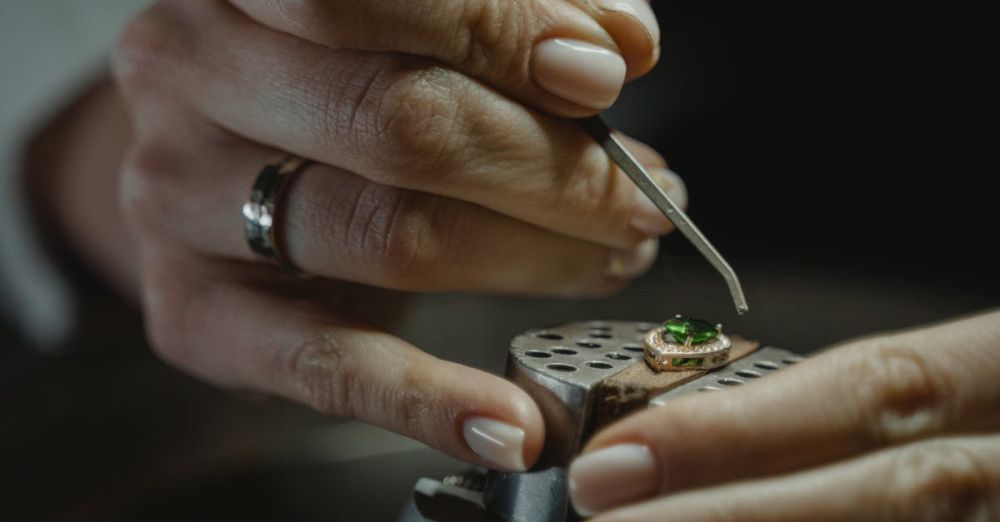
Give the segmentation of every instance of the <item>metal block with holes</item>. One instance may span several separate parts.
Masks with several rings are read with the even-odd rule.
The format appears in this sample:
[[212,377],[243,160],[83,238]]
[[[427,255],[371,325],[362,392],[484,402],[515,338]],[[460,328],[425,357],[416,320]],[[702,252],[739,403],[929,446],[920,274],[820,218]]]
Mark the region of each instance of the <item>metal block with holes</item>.
[[[769,347],[752,352],[757,345],[743,339],[743,354],[751,353],[712,372],[697,371],[676,373],[662,377],[656,386],[651,371],[645,372],[643,336],[657,324],[626,321],[586,321],[526,332],[514,338],[510,345],[506,376],[533,397],[545,418],[546,438],[543,453],[533,468],[525,473],[506,473],[471,470],[460,477],[482,477],[485,472],[485,480],[451,479],[441,483],[424,479],[416,493],[414,506],[441,507],[443,501],[466,503],[460,519],[437,516],[434,520],[499,520],[507,522],[562,522],[576,520],[567,497],[566,467],[596,429],[634,410],[621,405],[657,406],[690,393],[707,392],[736,387],[753,380],[762,378],[802,359],[794,353]],[[413,507],[405,521],[423,521],[421,510]],[[455,483],[476,483],[476,488],[462,488]]]
[[654,398],[648,403],[652,406],[661,406],[672,400],[694,393],[718,391],[726,388],[743,385],[753,380],[761,378],[785,367],[800,362],[804,358],[789,351],[771,347],[765,347],[751,354],[728,365],[686,384],[681,385]]

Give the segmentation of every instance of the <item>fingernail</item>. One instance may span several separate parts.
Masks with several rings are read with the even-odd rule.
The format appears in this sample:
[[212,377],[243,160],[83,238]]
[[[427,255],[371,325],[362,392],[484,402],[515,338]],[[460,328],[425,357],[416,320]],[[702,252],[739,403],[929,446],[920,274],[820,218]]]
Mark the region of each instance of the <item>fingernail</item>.
[[654,45],[660,41],[660,29],[656,17],[647,0],[598,0],[596,3],[599,7],[605,10],[624,14],[633,17],[643,26]]
[[[631,224],[635,229],[649,235],[661,235],[670,232],[674,227],[666,217],[642,191],[636,188],[636,209],[632,217]],[[659,186],[665,191],[672,201],[682,208],[687,208],[688,196],[686,188],[680,177],[670,169],[651,169],[650,173]]]
[[526,468],[523,455],[523,448],[525,433],[523,429],[516,426],[492,419],[483,417],[471,417],[464,422],[463,429],[463,435],[469,447],[477,454],[497,469],[513,471],[524,471]]
[[551,93],[583,106],[598,110],[607,108],[616,100],[622,88],[626,73],[626,66],[623,58],[618,54],[603,47],[573,39],[555,38],[540,42],[534,47],[533,74],[536,81],[540,86]]
[[652,453],[646,446],[637,444],[623,444],[606,448],[584,455],[573,462],[568,473],[570,498],[575,509],[580,515],[588,517],[625,503],[651,496],[657,489],[657,470]]
[[659,242],[657,238],[650,238],[631,250],[613,250],[609,255],[606,273],[609,277],[624,279],[633,279],[647,272],[652,266],[658,254]]

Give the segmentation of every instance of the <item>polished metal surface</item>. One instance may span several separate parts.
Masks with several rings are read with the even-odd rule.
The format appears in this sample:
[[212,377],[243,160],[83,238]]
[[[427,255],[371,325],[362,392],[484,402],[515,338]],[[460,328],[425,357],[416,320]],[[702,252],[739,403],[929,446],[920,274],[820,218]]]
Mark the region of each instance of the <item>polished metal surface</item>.
[[643,335],[656,324],[630,321],[584,321],[524,333],[512,339],[506,376],[527,391],[540,407],[546,424],[546,441],[543,453],[535,467],[525,473],[489,473],[484,499],[488,510],[502,520],[513,522],[561,522],[572,519],[573,515],[568,502],[565,468],[592,431],[597,386],[608,378],[636,364],[643,364]]
[[582,120],[585,128],[602,147],[610,157],[657,207],[715,268],[725,279],[737,311],[741,316],[749,310],[748,303],[737,275],[728,263],[695,225],[681,208],[677,206],[614,134],[609,126],[598,116]]
[[277,221],[280,213],[279,206],[283,199],[284,193],[292,177],[309,167],[311,162],[305,159],[290,155],[276,163],[265,166],[256,178],[248,200],[242,207],[245,234],[250,250],[261,259],[290,268],[286,257],[281,253]]
[[[607,379],[636,364],[644,364],[645,336],[656,327],[655,323],[627,321],[582,321],[550,328],[529,331],[512,339],[506,376],[527,391],[539,405],[546,423],[546,442],[543,454],[534,468],[525,473],[489,472],[483,498],[486,509],[498,519],[509,522],[561,522],[577,519],[568,502],[566,476],[566,467],[593,431],[598,386]],[[687,393],[695,393],[738,386],[750,380],[760,378],[802,359],[798,355],[775,348],[766,349],[703,376],[690,383],[656,397],[651,403],[659,405]]]
[[644,335],[658,323],[625,321],[582,321],[549,328],[529,331],[514,338],[511,342],[509,361],[546,375],[553,379],[574,386],[589,387],[642,360],[644,352]]
[[662,406],[670,401],[690,394],[717,391],[741,386],[757,379],[765,377],[773,373],[803,360],[801,356],[789,351],[771,347],[765,347],[720,369],[711,372],[693,381],[666,392],[650,400],[650,406]]

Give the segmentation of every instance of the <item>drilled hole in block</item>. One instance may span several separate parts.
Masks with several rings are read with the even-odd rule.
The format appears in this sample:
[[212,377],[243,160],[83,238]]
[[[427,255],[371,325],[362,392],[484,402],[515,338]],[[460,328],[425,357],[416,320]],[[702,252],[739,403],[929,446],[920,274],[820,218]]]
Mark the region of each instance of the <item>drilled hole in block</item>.
[[804,359],[801,357],[795,356],[792,356],[781,359],[783,363],[789,365],[795,364],[800,362]]
[[552,352],[563,355],[576,355],[578,352],[575,350],[564,348],[556,348],[558,349],[553,349]]
[[771,361],[760,361],[753,364],[758,368],[768,370],[777,370],[781,368],[778,364]]
[[640,353],[644,352],[644,348],[640,346],[631,345],[627,345],[622,347],[623,350],[631,352]]
[[549,352],[535,350],[525,352],[525,356],[536,358],[551,358],[552,356]]
[[720,384],[728,386],[736,386],[744,384],[746,382],[739,379],[733,378],[723,378],[716,381]]
[[563,336],[559,334],[547,332],[543,332],[545,333],[540,333],[535,336],[542,339],[555,340],[559,340],[563,339]]
[[753,370],[746,369],[744,370],[740,370],[735,372],[738,376],[746,378],[753,379],[762,377],[762,374]]
[[590,337],[594,338],[603,339],[610,339],[613,337],[609,334],[605,333],[592,333],[591,332]]
[[585,341],[578,341],[576,344],[581,347],[586,348],[593,349],[600,348],[601,344],[593,342]]
[[631,357],[628,356],[623,354],[613,352],[611,353],[605,354],[607,358],[615,360],[631,360]]
[[599,369],[612,369],[613,365],[605,362],[595,361],[591,361],[586,363],[588,367]]
[[722,389],[721,388],[714,386],[703,386],[697,389],[698,392],[704,392],[719,391]]
[[552,370],[563,372],[573,372],[577,371],[577,367],[568,364],[556,363],[548,364],[546,367]]

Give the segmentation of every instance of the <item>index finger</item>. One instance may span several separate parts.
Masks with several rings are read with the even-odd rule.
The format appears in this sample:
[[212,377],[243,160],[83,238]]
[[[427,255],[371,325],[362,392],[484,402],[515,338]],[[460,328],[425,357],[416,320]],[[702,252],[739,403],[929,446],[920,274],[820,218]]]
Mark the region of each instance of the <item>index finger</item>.
[[607,0],[575,2],[560,0],[377,0],[346,2],[323,0],[229,0],[234,5],[265,26],[335,49],[404,53],[435,59],[458,71],[489,84],[511,96],[560,116],[582,117],[606,108],[615,101],[627,76],[631,79],[648,71],[659,56],[659,28],[647,0]]
[[[1000,384],[996,378],[1000,368],[1000,311],[931,328],[859,341],[821,355],[765,380],[743,386],[740,393],[721,392],[691,396],[626,419],[595,436],[569,471],[574,504],[583,511],[598,512],[619,504],[650,496],[804,468],[852,456],[889,445],[944,433],[973,432],[1000,427]],[[622,483],[621,476],[628,476],[627,487],[609,485]]]

